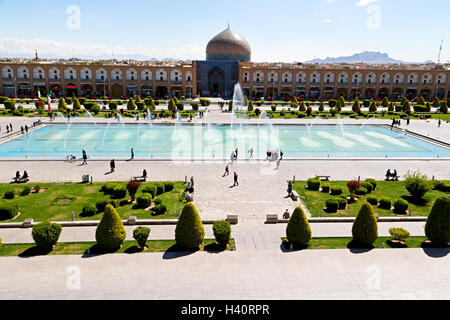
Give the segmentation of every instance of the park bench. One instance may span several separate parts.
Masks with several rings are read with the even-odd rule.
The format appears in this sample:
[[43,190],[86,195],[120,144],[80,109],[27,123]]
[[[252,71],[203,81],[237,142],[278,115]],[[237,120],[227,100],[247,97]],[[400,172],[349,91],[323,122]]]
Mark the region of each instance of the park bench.
[[88,183],[90,180],[90,176],[88,175],[83,175],[82,178],[82,183]]
[[23,177],[19,178],[15,177],[13,178],[14,182],[12,183],[25,183],[29,182],[29,178],[21,178]]
[[268,217],[267,218],[266,223],[269,224],[274,224],[278,223],[278,215],[274,214],[270,214],[266,216]]
[[139,182],[146,182],[147,178],[148,177],[144,177],[140,176],[141,177],[133,177],[133,180],[137,180]]
[[297,201],[299,199],[299,195],[294,189],[291,194],[291,197],[293,201]]
[[316,175],[316,178],[321,179],[321,181],[330,181],[330,176],[324,176]]

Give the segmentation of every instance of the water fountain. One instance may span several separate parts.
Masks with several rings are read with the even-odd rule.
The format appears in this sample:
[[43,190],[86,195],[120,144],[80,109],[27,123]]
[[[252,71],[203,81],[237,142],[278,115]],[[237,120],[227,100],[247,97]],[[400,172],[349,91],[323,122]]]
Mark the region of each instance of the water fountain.
[[176,128],[180,128],[181,124],[182,120],[181,122],[181,116],[179,112],[177,112],[177,114],[175,126]]
[[87,109],[85,113],[91,118],[91,119],[94,123],[97,128],[97,124],[94,117],[93,116]]
[[151,127],[152,125],[152,114],[150,108],[147,108],[147,112],[148,122],[150,125]]
[[57,115],[63,118],[65,122],[66,126],[70,126],[70,123],[68,121],[60,111],[57,111]]
[[122,116],[121,117],[120,113],[116,113],[116,118],[119,124],[121,123],[124,128],[125,124],[125,123]]
[[231,129],[233,129],[233,125],[235,120],[236,120],[236,111],[240,111],[244,108],[245,100],[242,89],[239,83],[236,83],[234,90],[232,103],[233,107],[232,106],[231,125]]
[[108,123],[105,129],[102,141],[101,150],[103,150],[105,140],[107,132],[108,132],[109,127],[111,123],[112,122],[108,122]]
[[211,126],[210,111],[208,108],[205,111],[205,120],[207,128],[210,128]]

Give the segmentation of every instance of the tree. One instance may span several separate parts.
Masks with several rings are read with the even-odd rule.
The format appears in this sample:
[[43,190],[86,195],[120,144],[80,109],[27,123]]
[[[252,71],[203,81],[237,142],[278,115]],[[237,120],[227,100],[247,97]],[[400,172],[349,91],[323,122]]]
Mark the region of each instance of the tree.
[[411,111],[411,107],[410,102],[409,100],[405,99],[405,102],[403,104],[403,111],[405,112],[409,112]]
[[308,245],[311,239],[312,233],[308,220],[301,207],[299,205],[294,211],[288,223],[286,230],[286,236],[288,241],[293,244],[297,247],[304,247]]
[[320,102],[319,109],[317,109],[321,112],[325,111],[324,110],[324,102],[322,102],[324,101]]
[[306,105],[304,101],[302,101],[299,108],[299,111],[304,112],[306,112]]
[[198,249],[203,242],[205,234],[204,227],[197,210],[192,203],[187,203],[183,209],[181,213],[180,217],[177,223],[175,233],[175,238],[177,245],[182,248],[191,249]]
[[126,236],[126,231],[124,227],[121,219],[115,208],[112,205],[108,204],[105,208],[104,214],[96,230],[96,239],[98,246],[104,250],[113,252],[120,248],[124,241]]
[[136,109],[136,105],[133,98],[130,98],[127,104],[127,110],[130,110],[131,111]]
[[378,237],[378,232],[377,219],[374,211],[372,206],[366,201],[362,206],[353,224],[352,229],[353,240],[357,243],[366,246],[370,246],[375,242]]
[[245,104],[243,105],[248,106],[248,103],[249,101],[246,95],[244,97],[244,102]]
[[141,249],[144,249],[146,245],[151,229],[147,227],[144,227],[140,226],[133,230],[133,237],[136,241],[138,243],[138,247]]
[[340,96],[338,101],[341,103],[337,106],[339,106],[339,109],[337,110],[342,111],[342,107],[343,109],[346,105],[346,102],[344,97],[342,96]]
[[140,182],[137,180],[130,180],[127,185],[127,189],[133,203],[134,199],[135,201],[135,196],[140,186]]
[[382,101],[381,104],[382,107],[384,108],[388,108],[389,106],[389,98],[388,100],[387,96],[385,96]]
[[352,107],[352,111],[355,112],[360,112],[360,104],[358,99],[355,99],[354,103]]
[[450,241],[450,198],[446,197],[441,197],[436,200],[428,217],[425,228],[425,233],[428,239],[434,243],[440,245],[447,245]]
[[377,112],[377,107],[375,102],[373,100],[369,108],[369,112]]
[[418,100],[417,104],[420,105],[425,105],[425,101],[422,95]]
[[439,108],[440,106],[440,102],[439,98],[436,97],[433,102],[432,105],[434,108]]
[[248,109],[247,107],[248,111],[249,112],[250,112],[254,110],[254,108],[253,101],[249,100],[251,101],[248,101]]
[[61,224],[56,224],[47,222],[43,222],[36,225],[32,228],[32,237],[36,244],[40,249],[47,250],[52,250],[54,245],[56,244],[59,238],[62,228]]
[[295,96],[291,99],[291,103],[290,104],[293,109],[295,109],[299,107],[299,104]]
[[171,111],[175,111],[176,107],[176,104],[174,100],[172,99],[171,99],[168,104],[168,109]]
[[419,172],[421,171],[412,172],[408,171],[404,178],[405,178],[405,188],[409,191],[413,198],[418,200],[422,198],[427,192],[432,190],[432,182],[429,180],[427,175]]
[[361,189],[361,183],[359,181],[353,180],[355,181],[349,181],[347,184],[348,189],[350,193],[350,196],[353,201],[354,197],[354,196],[356,192],[360,187]]
[[448,112],[448,108],[447,103],[443,102],[442,102],[440,106],[440,113],[447,114]]
[[65,111],[67,109],[67,105],[65,101],[64,97],[61,97],[58,104],[58,109],[61,111]]
[[81,105],[79,99],[77,98],[75,98],[73,104],[73,110],[76,111],[74,110],[79,110],[81,109]]

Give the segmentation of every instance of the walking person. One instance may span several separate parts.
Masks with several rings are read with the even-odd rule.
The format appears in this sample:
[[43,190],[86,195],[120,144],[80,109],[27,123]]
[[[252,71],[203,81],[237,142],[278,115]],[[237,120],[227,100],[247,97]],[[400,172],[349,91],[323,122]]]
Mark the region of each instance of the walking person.
[[438,122],[438,128],[442,127],[441,126],[441,120],[439,117]]
[[239,186],[238,180],[238,176],[236,172],[234,172],[234,186]]
[[278,159],[276,162],[276,169],[274,170],[279,170],[280,166],[281,159]]
[[280,152],[280,160],[279,158],[280,162],[283,158],[283,156],[284,154],[282,150]]
[[254,150],[252,147],[249,151],[249,158],[252,159],[253,157]]
[[131,159],[134,160],[134,148],[131,148]]
[[194,186],[194,178],[195,177],[191,176],[190,181],[191,184],[190,185],[192,189]]
[[87,165],[87,155],[85,150],[83,148],[82,153],[83,162],[82,165]]
[[224,177],[229,175],[230,174],[229,171],[229,165],[227,165],[225,169],[225,172],[223,176],[224,176]]
[[238,155],[238,148],[236,148],[235,153],[235,158],[237,161]]
[[115,160],[113,160],[115,159],[111,160],[110,165],[111,172],[112,174],[115,170]]

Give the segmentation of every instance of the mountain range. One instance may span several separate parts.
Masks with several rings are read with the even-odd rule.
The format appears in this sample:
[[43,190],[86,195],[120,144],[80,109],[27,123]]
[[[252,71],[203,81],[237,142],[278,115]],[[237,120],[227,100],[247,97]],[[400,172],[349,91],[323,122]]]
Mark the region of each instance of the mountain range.
[[304,63],[325,64],[345,63],[352,64],[356,63],[379,64],[422,64],[433,63],[433,61],[428,60],[424,62],[406,62],[401,60],[397,60],[392,58],[386,53],[377,52],[373,51],[363,51],[365,52],[355,54],[351,56],[329,57],[322,59],[315,59],[307,61]]

